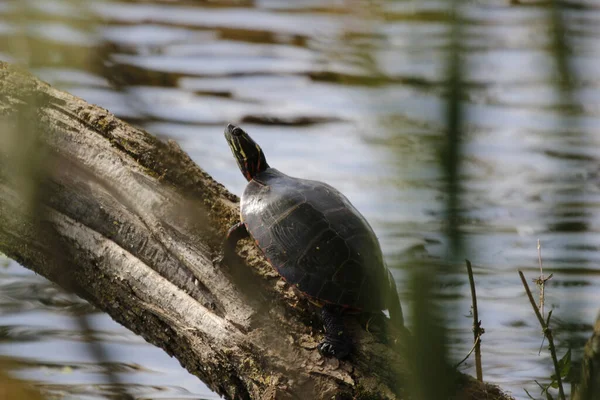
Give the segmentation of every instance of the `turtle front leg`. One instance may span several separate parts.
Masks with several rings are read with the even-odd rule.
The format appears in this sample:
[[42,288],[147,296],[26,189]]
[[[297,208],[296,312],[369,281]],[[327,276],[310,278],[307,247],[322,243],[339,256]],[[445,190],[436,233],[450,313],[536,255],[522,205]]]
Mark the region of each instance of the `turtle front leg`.
[[231,260],[235,259],[236,254],[235,251],[238,241],[249,236],[249,233],[244,223],[240,222],[231,227],[228,232],[223,244],[223,256],[221,262],[228,264]]
[[352,348],[352,343],[345,329],[341,308],[329,305],[325,305],[322,309],[321,314],[325,330],[325,340],[318,345],[318,349],[321,354],[330,357],[332,356],[338,359],[342,359],[349,355]]

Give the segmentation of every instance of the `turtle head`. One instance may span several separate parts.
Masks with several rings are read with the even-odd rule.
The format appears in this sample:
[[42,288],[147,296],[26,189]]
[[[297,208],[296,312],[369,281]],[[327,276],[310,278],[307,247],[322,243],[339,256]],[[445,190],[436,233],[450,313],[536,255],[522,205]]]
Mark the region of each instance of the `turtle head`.
[[225,130],[224,135],[243,175],[250,181],[259,173],[269,168],[263,152],[261,148],[244,130],[239,127],[229,124]]

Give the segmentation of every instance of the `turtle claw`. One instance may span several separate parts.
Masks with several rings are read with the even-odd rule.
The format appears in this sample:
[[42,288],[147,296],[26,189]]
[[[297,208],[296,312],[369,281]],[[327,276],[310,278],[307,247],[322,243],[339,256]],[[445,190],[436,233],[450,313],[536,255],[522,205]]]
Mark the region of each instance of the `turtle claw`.
[[227,264],[224,254],[220,254],[212,258],[213,266],[215,267],[219,267],[219,268]]
[[332,357],[335,353],[332,345],[326,342],[321,342],[317,347],[317,348],[321,355],[328,357]]
[[352,342],[344,331],[344,324],[340,310],[338,307],[329,305],[324,305],[321,312],[325,330],[325,340],[317,346],[320,353],[325,356],[330,357],[334,357],[338,359],[342,359],[348,356],[352,349]]
[[213,259],[213,264],[214,266],[219,268],[226,267],[230,267],[240,262],[240,257],[238,256],[231,256],[221,255]]
[[317,346],[318,351],[325,357],[334,357],[338,359],[344,359],[349,355],[351,350],[351,346],[347,343],[331,343],[326,340]]

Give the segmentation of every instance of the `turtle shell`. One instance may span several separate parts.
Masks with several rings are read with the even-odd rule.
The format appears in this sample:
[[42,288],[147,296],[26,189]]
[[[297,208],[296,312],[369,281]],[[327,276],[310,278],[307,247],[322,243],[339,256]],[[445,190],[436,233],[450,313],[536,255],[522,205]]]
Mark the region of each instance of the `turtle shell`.
[[321,182],[290,177],[271,167],[254,177],[247,185],[241,200],[241,218],[249,232],[269,261],[286,281],[317,301],[334,304],[358,310],[381,310],[386,308],[385,286],[390,287],[389,275],[384,263],[378,240],[369,224],[344,195],[332,187]]

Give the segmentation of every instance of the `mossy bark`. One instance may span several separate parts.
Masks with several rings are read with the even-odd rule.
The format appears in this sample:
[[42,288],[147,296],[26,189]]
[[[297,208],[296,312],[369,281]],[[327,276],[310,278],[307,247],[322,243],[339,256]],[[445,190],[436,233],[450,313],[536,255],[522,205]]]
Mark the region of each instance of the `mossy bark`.
[[[203,171],[173,142],[164,142],[119,120],[107,111],[45,84],[27,73],[0,62],[0,250],[31,269],[83,297],[129,329],[176,357],[182,365],[222,396],[234,399],[263,399],[402,398],[402,380],[409,376],[407,363],[398,347],[385,344],[362,328],[357,318],[349,318],[348,325],[358,346],[350,359],[342,362],[321,357],[315,347],[322,337],[318,311],[283,282],[249,242],[242,245],[240,265],[227,268],[213,262],[225,231],[238,219],[237,198]],[[486,398],[509,398],[494,387],[464,378],[456,391],[459,398],[473,398],[474,393],[485,394]],[[400,343],[411,339],[392,334]]]

